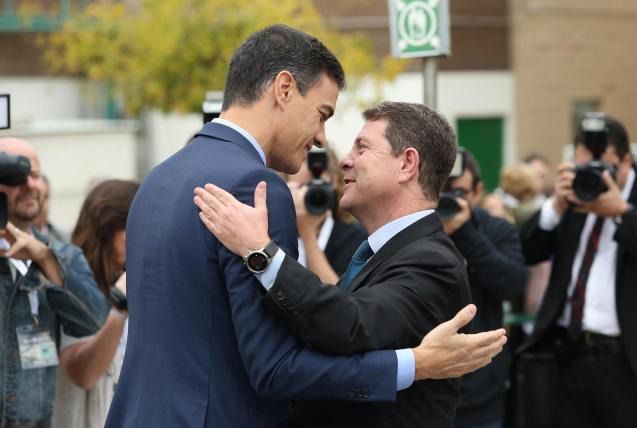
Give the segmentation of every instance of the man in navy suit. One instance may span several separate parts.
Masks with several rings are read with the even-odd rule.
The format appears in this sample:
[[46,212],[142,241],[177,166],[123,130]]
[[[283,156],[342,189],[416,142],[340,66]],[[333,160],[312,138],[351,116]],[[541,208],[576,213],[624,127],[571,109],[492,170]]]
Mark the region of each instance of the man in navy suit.
[[131,208],[127,228],[127,264],[129,311],[129,341],[123,369],[106,426],[110,428],[145,427],[286,427],[287,398],[319,399],[326,398],[359,402],[395,400],[396,392],[409,386],[416,379],[457,376],[487,364],[506,341],[501,331],[465,336],[455,332],[470,320],[475,308],[469,307],[425,337],[419,347],[337,357],[321,354],[304,345],[262,303],[263,292],[253,273],[266,269],[269,262],[269,248],[255,249],[246,262],[226,250],[205,228],[192,201],[192,189],[211,181],[246,203],[253,203],[254,187],[261,181],[268,182],[269,233],[288,254],[297,256],[294,206],[287,186],[269,167],[289,174],[297,171],[312,146],[325,144],[324,123],[333,114],[339,90],[345,86],[341,64],[319,40],[286,26],[276,25],[252,34],[234,54],[228,72],[221,118],[206,124],[192,142],[153,170],[144,181]]

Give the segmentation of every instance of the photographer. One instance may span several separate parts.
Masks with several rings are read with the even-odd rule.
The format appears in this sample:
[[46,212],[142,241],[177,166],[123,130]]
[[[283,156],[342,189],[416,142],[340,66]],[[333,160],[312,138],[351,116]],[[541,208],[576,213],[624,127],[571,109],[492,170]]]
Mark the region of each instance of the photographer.
[[[518,236],[515,227],[503,219],[492,216],[478,206],[482,196],[483,188],[478,164],[472,154],[465,149],[459,152],[462,162],[461,173],[448,181],[441,196],[442,213],[439,207],[444,229],[465,259],[473,302],[480,309],[470,328],[471,332],[499,328],[503,325],[503,301],[515,299],[522,295],[526,279],[526,270]],[[503,422],[505,385],[507,381],[510,353],[506,348],[490,365],[462,377],[461,390],[462,397],[456,414],[455,427],[501,427]],[[455,206],[453,210],[443,209],[448,205]]]
[[[335,284],[345,271],[356,249],[367,237],[366,232],[353,219],[349,214],[336,206],[342,193],[343,175],[338,166],[338,160],[333,150],[328,149],[324,151],[311,152],[298,173],[287,177],[287,181],[294,200],[299,238],[299,262],[318,275],[324,283]],[[316,196],[308,198],[308,191]]]
[[32,222],[41,210],[42,181],[39,161],[35,150],[25,141],[12,138],[0,138],[0,152],[9,155],[6,160],[27,158],[30,162],[30,172],[22,177],[11,177],[0,185],[0,191],[6,199],[6,212],[9,222],[4,229],[0,229],[0,285],[4,291],[0,296],[0,305],[3,325],[0,337],[0,376],[1,382],[0,423],[1,428],[50,427],[55,385],[55,367],[58,363],[57,352],[60,324],[69,336],[77,337],[91,335],[97,330],[108,310],[106,303],[97,290],[90,270],[79,248],[57,241],[49,241],[33,232]]
[[524,254],[528,265],[552,259],[553,268],[546,293],[537,315],[534,332],[522,346],[521,351],[537,352],[544,350],[554,351],[557,358],[557,402],[557,427],[634,427],[637,419],[637,298],[637,224],[635,172],[628,136],[622,124],[609,116],[587,115],[582,119],[575,140],[575,164],[566,163],[559,167],[554,194],[521,229]]

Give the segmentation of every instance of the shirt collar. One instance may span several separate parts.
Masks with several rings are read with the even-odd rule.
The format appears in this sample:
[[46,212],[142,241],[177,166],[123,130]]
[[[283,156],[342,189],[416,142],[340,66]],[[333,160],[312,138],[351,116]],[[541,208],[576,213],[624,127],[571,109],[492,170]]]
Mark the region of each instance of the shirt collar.
[[264,151],[254,138],[252,135],[251,135],[244,129],[232,122],[228,120],[220,118],[216,118],[212,120],[213,123],[217,123],[231,128],[239,133],[248,140],[258,153],[262,160],[267,167],[267,164]]
[[400,232],[419,220],[434,212],[433,208],[428,210],[420,211],[396,219],[384,225],[369,236],[368,241],[372,250],[376,253],[391,239]]

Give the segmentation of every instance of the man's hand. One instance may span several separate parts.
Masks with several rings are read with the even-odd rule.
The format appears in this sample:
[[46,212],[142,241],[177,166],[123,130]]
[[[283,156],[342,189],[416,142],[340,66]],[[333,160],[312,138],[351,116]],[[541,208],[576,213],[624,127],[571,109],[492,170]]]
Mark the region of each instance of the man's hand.
[[39,263],[43,261],[49,252],[48,248],[45,244],[38,240],[32,235],[25,232],[19,229],[9,221],[6,228],[0,232],[0,238],[4,238],[11,244],[8,250],[0,249],[0,257],[13,258],[23,260],[31,260],[34,262]]
[[305,196],[307,192],[307,186],[296,182],[289,182],[288,184],[294,201],[297,223],[297,228],[300,236],[304,241],[307,239],[316,239],[320,228],[327,216],[327,210],[325,213],[318,215],[313,215],[307,212],[305,205]]
[[553,198],[553,206],[556,212],[561,215],[565,212],[568,207],[569,203],[573,203],[578,204],[579,202],[575,196],[573,191],[572,184],[575,177],[575,171],[574,173],[575,165],[572,163],[563,163],[558,168]]
[[271,241],[268,232],[268,214],[266,202],[266,182],[260,182],[255,189],[254,207],[241,203],[231,194],[212,184],[206,184],[204,188],[196,187],[195,192],[194,202],[201,211],[199,215],[201,220],[211,233],[230,251],[244,258],[252,250],[263,248]]
[[412,349],[415,360],[415,380],[455,378],[476,370],[490,363],[495,356],[501,351],[507,340],[504,329],[474,334],[466,334],[458,333],[458,330],[470,322],[476,314],[476,305],[467,305],[451,320],[441,324],[428,333],[418,347]]
[[471,219],[471,209],[467,200],[460,197],[456,197],[456,201],[460,207],[460,211],[453,216],[447,219],[442,220],[444,230],[446,234],[450,236],[463,226],[467,222]]
[[599,195],[595,200],[585,203],[580,203],[576,210],[580,212],[590,213],[591,212],[602,217],[611,217],[623,214],[630,209],[631,205],[622,197],[621,191],[611,176],[608,171],[604,171],[602,177],[608,189],[607,191]]
[[9,221],[5,230],[0,230],[0,238],[6,239],[11,245],[8,250],[0,249],[0,257],[13,258],[23,260],[29,260],[38,265],[45,276],[51,283],[62,286],[63,284],[63,274],[57,260],[51,251],[45,244],[38,240],[32,235],[25,232],[19,229]]

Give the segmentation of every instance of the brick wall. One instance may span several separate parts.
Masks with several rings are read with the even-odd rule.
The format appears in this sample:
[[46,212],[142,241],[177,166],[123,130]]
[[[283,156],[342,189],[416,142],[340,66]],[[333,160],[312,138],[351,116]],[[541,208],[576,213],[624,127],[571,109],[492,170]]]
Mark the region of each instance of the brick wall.
[[597,100],[600,109],[616,117],[625,124],[633,142],[637,140],[637,56],[635,47],[637,40],[637,3],[633,0],[614,0],[601,2],[590,0],[511,0],[512,62],[515,79],[518,153],[522,156],[532,151],[542,151],[556,164],[561,161],[563,146],[571,143],[573,136],[573,104],[575,100]]

